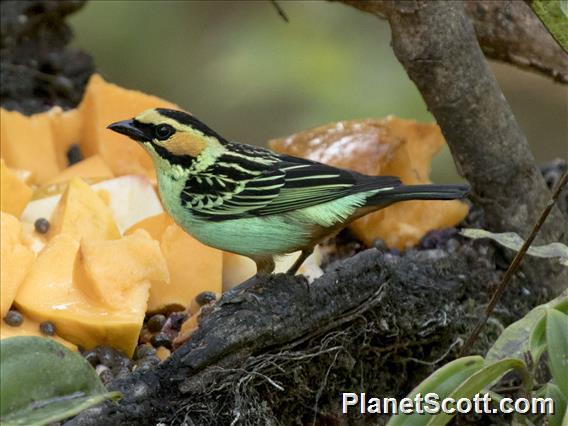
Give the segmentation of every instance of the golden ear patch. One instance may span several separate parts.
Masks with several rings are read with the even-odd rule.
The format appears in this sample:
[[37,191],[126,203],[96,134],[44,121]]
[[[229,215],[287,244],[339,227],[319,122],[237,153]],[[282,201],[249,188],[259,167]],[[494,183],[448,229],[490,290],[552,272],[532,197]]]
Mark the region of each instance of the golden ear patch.
[[196,157],[206,148],[207,144],[204,138],[196,134],[185,132],[178,132],[166,141],[158,141],[154,140],[154,143],[165,148],[174,155],[188,155],[192,157]]

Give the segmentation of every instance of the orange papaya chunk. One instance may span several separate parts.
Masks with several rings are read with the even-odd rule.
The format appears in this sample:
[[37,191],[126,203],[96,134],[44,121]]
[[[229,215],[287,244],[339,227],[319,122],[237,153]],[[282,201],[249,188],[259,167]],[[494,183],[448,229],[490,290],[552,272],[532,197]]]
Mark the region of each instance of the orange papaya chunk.
[[1,155],[9,167],[23,169],[31,171],[35,177],[37,183],[41,183],[54,176],[59,172],[52,135],[49,113],[36,114],[28,117],[18,112],[1,109],[0,113],[1,129]]
[[169,275],[166,262],[161,252],[158,242],[151,238],[147,232],[141,229],[126,237],[116,240],[82,241],[81,248],[75,263],[75,283],[81,288],[84,293],[89,295],[95,300],[113,309],[118,309],[129,303],[128,296],[133,288],[149,283],[153,286],[167,287],[169,283]]
[[50,338],[65,346],[71,350],[75,351],[77,350],[77,346],[70,342],[56,335],[47,336],[39,331],[40,323],[24,316],[22,324],[18,326],[11,326],[2,321],[0,323],[0,340],[11,337],[20,336],[33,336]]
[[[428,184],[432,158],[443,146],[445,141],[438,126],[434,124],[425,124],[393,117],[380,120],[374,119],[346,121],[330,124],[298,133],[289,137],[270,141],[271,148],[279,152],[313,160],[371,175],[391,175],[400,177],[404,184]],[[356,236],[369,246],[377,239],[382,239],[391,248],[404,249],[415,245],[429,230],[455,226],[466,216],[468,209],[466,204],[456,200],[450,201],[410,201],[398,203],[363,217],[354,222],[350,226]]]
[[44,248],[48,241],[46,235],[36,231],[34,224],[21,221],[22,229],[22,243],[26,246],[30,248],[36,255]]
[[136,223],[124,231],[125,236],[133,234],[136,230],[142,229],[148,232],[153,239],[160,241],[165,230],[168,226],[174,223],[171,217],[167,213],[163,212],[162,213],[152,216],[146,218]]
[[111,309],[82,291],[86,284],[73,282],[73,273],[80,246],[79,242],[69,234],[60,234],[52,238],[36,259],[16,295],[15,304],[19,311],[36,321],[51,321],[55,326],[57,334],[70,342],[88,349],[100,345],[108,345],[121,350],[129,356],[133,354],[144,319],[150,283],[146,281],[129,289],[128,294],[123,296],[129,301],[118,309]]
[[170,310],[180,310],[189,306],[196,295],[204,291],[211,291],[219,293],[222,291],[222,271],[223,267],[222,252],[216,249],[204,245],[192,237],[176,224],[166,212],[145,219],[135,224],[125,231],[125,235],[129,235],[142,228],[158,241],[167,263],[170,276],[169,285],[154,283],[150,291],[150,298],[148,304],[148,312],[156,312]]
[[78,239],[84,238],[91,241],[101,239],[115,239],[121,237],[113,216],[112,211],[109,206],[105,203],[89,185],[80,179],[74,177],[69,183],[66,190],[61,197],[50,219],[51,226],[48,234],[49,238],[61,233],[67,233]]
[[144,174],[154,181],[155,175],[152,163],[149,156],[137,143],[107,129],[108,125],[116,121],[127,119],[135,116],[146,109],[159,107],[180,109],[175,105],[156,97],[132,90],[128,90],[113,84],[107,83],[100,75],[94,74],[89,81],[83,100],[79,108],[83,117],[84,122],[83,133],[80,145],[83,154],[87,156],[98,154],[103,158],[115,175],[134,174]]
[[223,291],[227,291],[236,286],[242,283],[256,274],[257,270],[255,262],[250,258],[233,253],[227,252],[223,252],[223,263],[222,286]]
[[114,175],[108,166],[99,155],[94,155],[75,164],[65,169],[57,175],[47,181],[46,184],[49,185],[65,182],[75,177],[92,181],[111,179]]
[[3,319],[10,308],[18,290],[32,264],[35,257],[32,250],[22,243],[22,228],[20,222],[13,216],[6,213],[2,212],[0,218],[0,320]]
[[195,297],[202,292],[209,291],[220,293],[222,289],[222,251],[206,246],[192,237],[176,224],[172,224],[166,228],[162,236],[160,245],[166,259],[170,275],[170,285],[166,287],[162,286],[152,286],[148,307],[148,312],[159,311],[167,307],[177,306],[183,308],[187,307]]
[[12,170],[6,166],[3,159],[0,159],[0,210],[13,215],[19,217],[22,212],[32,197],[33,191],[28,185],[18,178]]
[[49,115],[57,163],[60,169],[63,170],[69,166],[67,153],[72,145],[79,145],[81,139],[83,126],[81,112],[77,109],[73,109],[64,111],[59,107],[54,107],[46,113]]

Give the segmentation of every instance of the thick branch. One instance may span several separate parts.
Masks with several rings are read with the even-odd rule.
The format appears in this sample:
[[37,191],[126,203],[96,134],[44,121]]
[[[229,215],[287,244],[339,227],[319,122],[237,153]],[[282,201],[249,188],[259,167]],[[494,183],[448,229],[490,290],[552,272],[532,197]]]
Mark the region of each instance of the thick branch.
[[[392,396],[406,393],[439,364],[453,358],[461,338],[478,315],[477,308],[499,275],[493,263],[494,255],[490,244],[468,242],[450,251],[439,249],[408,252],[402,258],[371,249],[352,257],[308,286],[303,278],[280,275],[251,280],[225,294],[211,312],[205,314],[198,330],[191,339],[156,370],[145,371],[114,383],[112,388],[123,392],[124,398],[118,406],[111,404],[87,411],[71,421],[69,425],[152,424],[164,419],[168,422],[194,424],[230,424],[238,411],[243,424],[261,424],[258,408],[267,405],[278,420],[286,424],[286,414],[298,415],[314,404],[315,392],[331,361],[324,355],[341,356],[334,366],[333,383],[327,382],[324,391],[327,403],[319,405],[335,418],[341,410],[333,405],[339,391],[364,383],[364,389],[374,395]],[[519,293],[526,285],[517,280],[509,297],[500,306],[501,320],[507,323],[519,316]],[[525,301],[533,305],[542,299],[542,289],[538,289]],[[342,339],[326,345],[330,335],[343,334]],[[242,398],[249,393],[254,396],[248,409]],[[243,379],[248,377],[250,388],[243,389]],[[514,312],[507,311],[513,300],[516,307]],[[488,346],[487,338],[478,348]],[[307,381],[306,376],[314,378],[317,382]]]
[[[488,58],[503,61],[525,69],[537,72],[564,84],[568,83],[568,56],[557,43],[524,1],[520,0],[469,0],[464,2],[466,12],[473,22],[478,41],[484,53]],[[388,1],[375,1],[343,0],[343,2],[383,18],[389,8]]]
[[519,67],[539,72],[564,84],[568,83],[568,56],[553,38],[527,4],[523,0],[507,1],[497,1],[477,0],[465,2],[466,10],[473,22],[479,43],[485,55],[489,58],[511,63]]
[[[394,52],[420,91],[428,107],[441,127],[461,174],[472,184],[473,194],[484,210],[487,226],[494,231],[514,231],[525,237],[549,200],[551,195],[537,166],[526,139],[485,60],[475,36],[473,26],[465,11],[463,2],[447,1],[395,1],[372,2],[390,22]],[[567,241],[566,220],[558,209],[554,209],[542,231],[542,239],[546,241]],[[561,282],[566,276],[566,271],[560,271],[559,283],[550,283],[552,288],[564,288]]]

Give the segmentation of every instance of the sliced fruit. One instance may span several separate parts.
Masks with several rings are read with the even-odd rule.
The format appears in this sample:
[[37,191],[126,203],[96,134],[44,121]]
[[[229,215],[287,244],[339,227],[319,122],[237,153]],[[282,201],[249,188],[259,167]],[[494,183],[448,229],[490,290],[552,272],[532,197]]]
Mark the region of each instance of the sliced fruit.
[[157,348],[156,353],[156,357],[157,355],[161,362],[162,361],[166,360],[171,354],[171,351],[165,347],[163,346],[161,346]]
[[36,231],[34,224],[29,223],[25,222],[21,222],[22,227],[22,231],[21,236],[23,244],[30,248],[36,255],[44,248],[47,243],[47,239],[46,234],[42,234]]
[[[347,121],[330,124],[298,133],[289,137],[270,141],[270,146],[276,151],[317,161],[371,175],[391,175],[400,177],[404,184],[423,184],[430,183],[429,176],[433,155],[441,149],[445,142],[438,126],[434,124],[424,124],[392,117],[381,120],[376,119]],[[411,201],[398,203],[359,219],[350,225],[357,237],[370,246],[375,239],[383,239],[390,248],[404,249],[416,244],[428,231],[457,225],[467,215],[468,207],[464,202],[455,201]]]
[[140,229],[146,230],[152,237],[160,242],[161,249],[166,259],[170,276],[170,284],[166,285],[157,283],[152,285],[148,307],[148,312],[157,312],[167,310],[180,310],[190,305],[195,296],[204,291],[221,292],[222,284],[222,252],[204,245],[192,237],[175,224],[168,214],[164,212],[159,215],[147,218],[128,229],[124,235],[128,235]]
[[176,348],[180,346],[190,338],[193,333],[197,330],[199,325],[198,320],[199,316],[202,312],[198,311],[190,316],[183,322],[180,330],[173,342],[174,348]]
[[8,166],[31,171],[36,179],[36,183],[41,183],[54,176],[60,171],[57,163],[51,129],[49,113],[36,114],[28,117],[18,112],[0,109],[1,130],[1,154]]
[[247,257],[232,253],[227,252],[223,252],[223,263],[222,286],[223,291],[227,291],[232,288],[242,283],[256,274],[256,265],[254,261]]
[[148,306],[148,312],[163,310],[167,307],[187,307],[198,294],[204,291],[211,291],[219,293],[222,291],[222,251],[204,245],[185,232],[177,224],[171,224],[163,233],[160,246],[166,259],[170,275],[170,284],[166,286],[152,286]]
[[40,327],[40,323],[24,316],[22,324],[16,327],[11,326],[2,321],[0,323],[0,340],[10,337],[21,336],[34,336],[51,338],[72,350],[77,350],[77,346],[70,342],[56,335],[52,336],[47,336],[41,333],[39,327]]
[[79,145],[82,135],[83,121],[81,113],[78,109],[73,109],[64,111],[59,107],[53,107],[48,113],[50,120],[57,162],[60,169],[63,170],[69,166],[67,153],[72,145]]
[[129,300],[119,309],[110,309],[100,301],[86,294],[82,290],[87,284],[73,282],[73,274],[75,262],[80,247],[79,242],[70,235],[63,233],[55,236],[38,256],[18,291],[15,304],[19,311],[36,321],[51,321],[55,326],[58,335],[67,340],[88,349],[100,345],[109,345],[131,356],[136,346],[144,317],[150,284],[147,280],[131,288],[123,296],[124,300]]
[[87,156],[100,154],[115,175],[136,174],[143,174],[154,180],[155,173],[149,156],[137,143],[106,129],[108,125],[116,121],[127,119],[135,116],[147,109],[159,107],[180,109],[173,104],[156,97],[132,90],[127,90],[116,85],[105,82],[100,75],[94,73],[89,82],[83,100],[79,108],[85,120],[82,139],[80,146],[83,153]]
[[144,230],[140,229],[130,235],[118,240],[106,241],[95,241],[83,240],[75,263],[74,280],[84,293],[101,303],[113,309],[118,309],[129,303],[128,296],[133,288],[143,286],[148,282],[154,287],[167,288],[169,281],[169,275],[166,262],[160,250],[159,244]]
[[153,186],[146,177],[138,175],[128,175],[101,182],[92,186],[96,190],[106,190],[110,197],[110,207],[113,212],[114,218],[121,232],[122,232],[136,223],[148,217],[162,213],[163,209],[159,199]]
[[99,155],[95,155],[66,168],[61,173],[45,182],[49,185],[68,181],[74,177],[83,179],[102,180],[112,179],[114,177],[112,172],[108,166]]
[[[110,205],[116,225],[121,232],[144,219],[162,213],[163,209],[154,188],[149,180],[143,176],[129,175],[92,184],[91,188],[95,190],[102,200],[110,199]],[[58,194],[34,200],[29,203],[21,216],[22,222],[33,223],[40,217],[51,217],[62,195]],[[53,191],[63,192],[68,185],[59,183],[44,188],[53,187]],[[106,194],[98,193],[103,189]]]
[[18,178],[16,174],[9,168],[5,164],[3,159],[0,159],[0,207],[1,211],[11,214],[18,218],[32,197],[33,190],[28,185]]
[[133,233],[139,229],[143,229],[147,231],[154,240],[160,241],[165,230],[168,226],[174,223],[171,217],[167,213],[163,212],[162,213],[152,216],[146,218],[136,223],[124,231],[124,235],[129,235]]
[[22,283],[33,262],[35,256],[32,250],[23,244],[21,236],[22,232],[22,227],[18,220],[13,216],[1,211],[0,222],[0,320],[5,317],[15,298],[18,288]]
[[47,237],[52,238],[57,234],[65,233],[70,235],[77,239],[85,238],[86,240],[93,241],[101,239],[115,239],[121,236],[114,220],[112,211],[90,186],[79,178],[73,178],[69,183],[50,219],[50,229]]

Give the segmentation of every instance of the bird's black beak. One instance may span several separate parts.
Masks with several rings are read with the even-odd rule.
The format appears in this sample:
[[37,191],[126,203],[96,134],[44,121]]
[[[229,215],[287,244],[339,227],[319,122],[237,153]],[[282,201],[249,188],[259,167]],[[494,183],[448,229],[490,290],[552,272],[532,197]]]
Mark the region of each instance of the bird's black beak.
[[125,120],[113,123],[106,127],[111,130],[125,135],[138,142],[146,142],[150,140],[145,134],[143,130],[137,124],[136,120],[131,119],[129,120]]

